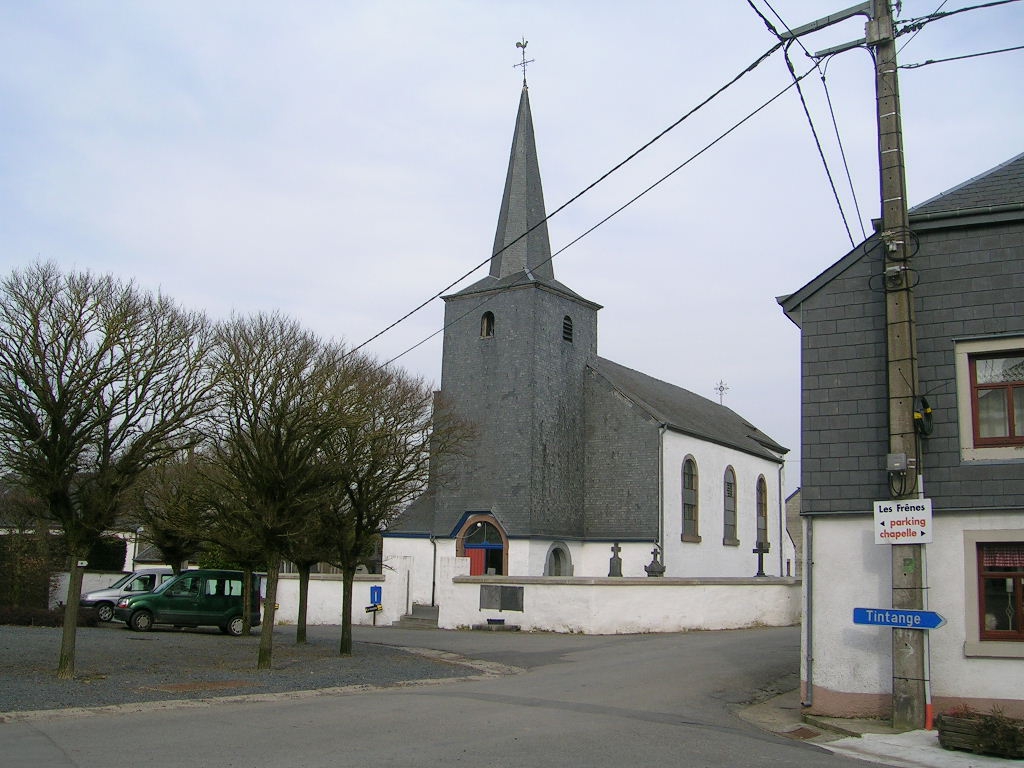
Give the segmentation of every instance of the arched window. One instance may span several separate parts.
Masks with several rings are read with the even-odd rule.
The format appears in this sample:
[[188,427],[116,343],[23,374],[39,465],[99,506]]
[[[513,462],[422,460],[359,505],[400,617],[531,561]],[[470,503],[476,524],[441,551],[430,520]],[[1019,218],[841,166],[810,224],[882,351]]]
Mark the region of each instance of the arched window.
[[684,462],[682,472],[682,532],[681,541],[700,542],[699,527],[698,492],[698,479],[696,463],[693,458],[688,456]]
[[488,338],[494,336],[494,315],[492,312],[488,311],[481,316],[480,333],[481,338]]
[[756,488],[756,510],[757,532],[756,543],[768,543],[768,514],[767,485],[764,476],[759,476]]
[[723,545],[738,546],[739,542],[737,538],[737,494],[735,473],[731,466],[726,468],[723,484],[723,506],[724,512]]
[[563,319],[562,334],[563,340],[569,342],[573,342],[573,322],[570,316],[566,315]]

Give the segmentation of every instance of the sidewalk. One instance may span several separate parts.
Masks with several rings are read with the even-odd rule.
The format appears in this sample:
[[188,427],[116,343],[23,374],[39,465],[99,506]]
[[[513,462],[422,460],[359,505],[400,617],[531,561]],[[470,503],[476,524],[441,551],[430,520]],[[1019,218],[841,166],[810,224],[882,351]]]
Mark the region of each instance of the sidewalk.
[[918,730],[900,733],[891,728],[885,721],[835,718],[802,715],[798,690],[793,690],[742,710],[738,713],[746,721],[782,736],[812,743],[838,754],[868,761],[907,768],[1005,768],[1015,762],[995,757],[977,755],[964,751],[943,749],[939,744],[936,731]]

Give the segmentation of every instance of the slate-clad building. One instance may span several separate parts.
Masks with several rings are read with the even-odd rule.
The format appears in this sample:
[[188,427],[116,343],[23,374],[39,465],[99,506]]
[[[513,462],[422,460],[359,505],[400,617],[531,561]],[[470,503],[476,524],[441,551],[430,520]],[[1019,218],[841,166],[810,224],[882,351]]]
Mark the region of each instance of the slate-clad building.
[[597,356],[597,316],[601,306],[555,280],[528,91],[523,85],[488,276],[444,299],[446,304],[440,396],[476,428],[477,437],[463,456],[449,457],[432,488],[385,534],[384,559],[411,559],[409,592],[413,602],[431,603],[440,557],[468,557],[471,574],[606,577],[620,568],[623,576],[647,576],[646,566],[664,566],[665,576],[754,576],[759,564],[754,545],[763,542],[765,574],[785,575],[794,557],[785,529],[782,498],[784,449],[729,408]]
[[[963,701],[985,712],[993,704],[1024,715],[1020,668],[1024,653],[1024,190],[1024,154],[910,210],[914,306],[920,390],[918,394],[921,494],[933,501],[933,543],[925,545],[928,608],[941,614],[948,623],[930,634],[930,687],[936,712]],[[874,544],[872,502],[890,498],[886,468],[888,441],[884,263],[876,234],[799,290],[778,300],[801,332],[802,422],[801,501],[805,532],[804,696],[815,712],[837,716],[888,715],[891,703],[891,642],[886,628],[852,626],[853,607],[890,607],[890,545]]]

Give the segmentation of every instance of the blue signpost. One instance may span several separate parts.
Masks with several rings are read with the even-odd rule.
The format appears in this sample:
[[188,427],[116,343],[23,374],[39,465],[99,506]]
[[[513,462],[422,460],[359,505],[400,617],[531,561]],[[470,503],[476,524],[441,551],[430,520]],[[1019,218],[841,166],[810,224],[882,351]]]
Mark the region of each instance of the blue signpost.
[[853,608],[853,622],[857,624],[918,629],[936,629],[944,625],[946,621],[940,614],[930,611],[875,608]]

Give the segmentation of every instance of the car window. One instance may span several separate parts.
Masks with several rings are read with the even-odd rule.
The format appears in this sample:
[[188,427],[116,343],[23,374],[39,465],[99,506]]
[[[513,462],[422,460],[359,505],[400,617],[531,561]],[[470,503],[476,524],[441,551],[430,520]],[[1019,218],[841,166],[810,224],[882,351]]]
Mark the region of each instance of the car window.
[[167,591],[169,595],[192,595],[199,596],[202,578],[195,576],[183,576],[171,584]]
[[163,593],[167,591],[169,587],[177,583],[174,580],[174,576],[172,573],[168,578],[162,581],[153,591],[154,594]]
[[241,581],[237,579],[233,579],[221,577],[207,579],[204,592],[206,595],[221,596],[234,596],[241,595]]
[[147,574],[138,577],[131,581],[127,588],[128,591],[139,592],[149,591],[153,588],[155,581],[155,575],[151,574]]
[[133,574],[125,574],[115,582],[108,587],[110,589],[116,589],[121,587],[129,581],[132,575]]

